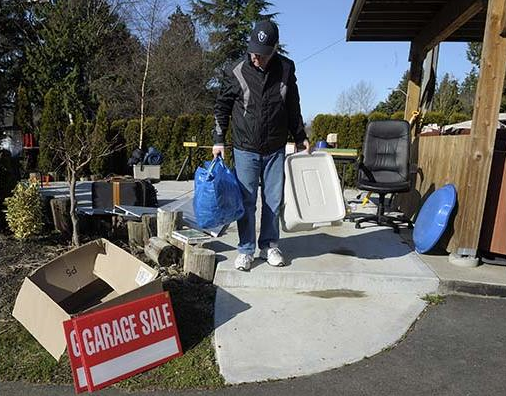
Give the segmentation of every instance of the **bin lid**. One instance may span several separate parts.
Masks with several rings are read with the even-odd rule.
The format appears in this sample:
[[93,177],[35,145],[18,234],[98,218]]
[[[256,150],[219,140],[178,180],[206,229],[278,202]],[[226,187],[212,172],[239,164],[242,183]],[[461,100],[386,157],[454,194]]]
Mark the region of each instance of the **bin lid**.
[[415,250],[420,253],[425,253],[434,247],[441,237],[446,229],[457,199],[457,192],[454,184],[448,184],[433,192],[424,203],[418,215],[414,226],[413,239],[415,246]]

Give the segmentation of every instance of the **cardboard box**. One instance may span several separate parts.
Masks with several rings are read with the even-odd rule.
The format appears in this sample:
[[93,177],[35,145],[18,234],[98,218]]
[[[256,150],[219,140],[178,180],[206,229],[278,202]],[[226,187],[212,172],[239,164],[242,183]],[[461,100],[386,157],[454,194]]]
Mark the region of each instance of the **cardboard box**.
[[63,323],[74,315],[85,312],[92,312],[164,291],[157,271],[112,243],[104,239],[99,239],[72,250],[42,266],[26,277],[18,294],[12,314],[57,361],[65,351],[66,345]]

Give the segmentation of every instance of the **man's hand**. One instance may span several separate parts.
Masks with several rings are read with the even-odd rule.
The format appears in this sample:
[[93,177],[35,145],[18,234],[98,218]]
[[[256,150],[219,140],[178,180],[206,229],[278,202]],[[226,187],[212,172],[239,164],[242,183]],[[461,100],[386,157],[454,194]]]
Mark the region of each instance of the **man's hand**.
[[311,150],[311,147],[308,139],[305,139],[300,145],[304,146],[304,150],[300,150],[298,146],[297,144],[296,146],[296,152],[301,152],[306,154],[310,154]]
[[221,155],[222,159],[225,159],[225,148],[223,144],[215,144],[212,149],[212,153],[214,158],[215,158],[219,155]]

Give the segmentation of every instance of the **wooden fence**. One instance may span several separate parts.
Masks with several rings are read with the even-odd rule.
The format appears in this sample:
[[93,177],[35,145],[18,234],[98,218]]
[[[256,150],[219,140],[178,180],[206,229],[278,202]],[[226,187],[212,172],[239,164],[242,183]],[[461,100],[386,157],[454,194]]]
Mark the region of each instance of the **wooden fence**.
[[[398,203],[402,211],[409,216],[415,216],[428,196],[439,187],[449,183],[454,184],[458,192],[466,182],[466,175],[468,146],[471,141],[470,135],[449,135],[419,136],[414,139],[411,150],[411,158],[413,182],[413,187],[410,193],[403,194]],[[456,251],[460,233],[466,232],[465,227],[455,227],[450,233],[447,249],[452,252]],[[459,218],[461,211],[457,210],[456,218],[453,224],[466,224]]]

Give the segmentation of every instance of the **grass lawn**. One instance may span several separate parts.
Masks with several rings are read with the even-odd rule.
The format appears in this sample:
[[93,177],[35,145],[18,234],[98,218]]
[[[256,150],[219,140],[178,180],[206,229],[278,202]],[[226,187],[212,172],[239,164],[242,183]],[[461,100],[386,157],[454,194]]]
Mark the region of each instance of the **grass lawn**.
[[[1,286],[0,301],[0,381],[14,381],[19,380],[37,383],[72,384],[71,372],[67,354],[57,362],[11,315],[13,304],[24,277],[40,265],[66,251],[69,247],[53,236],[37,239],[21,243],[11,237],[0,234],[0,282]],[[181,275],[175,275],[165,284],[170,293],[183,349],[184,355],[156,368],[123,381],[115,386],[132,390],[213,389],[225,386],[215,361],[214,349],[211,343],[213,322],[215,289],[213,285],[191,282]]]

